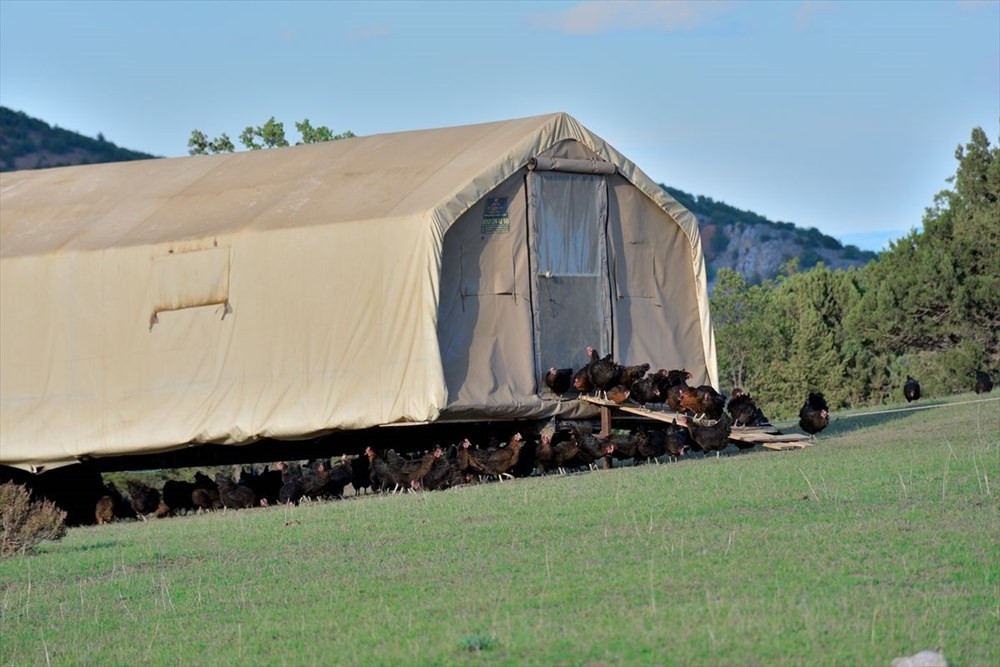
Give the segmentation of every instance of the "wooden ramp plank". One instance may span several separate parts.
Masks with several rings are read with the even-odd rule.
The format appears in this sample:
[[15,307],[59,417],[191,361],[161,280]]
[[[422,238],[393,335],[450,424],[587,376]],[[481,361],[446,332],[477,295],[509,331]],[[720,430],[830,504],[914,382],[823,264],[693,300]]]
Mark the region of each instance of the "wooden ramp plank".
[[732,426],[732,432],[741,434],[745,433],[750,434],[760,433],[771,434],[780,434],[780,431],[776,427],[768,425],[770,426]]
[[732,432],[729,439],[757,443],[770,442],[774,443],[785,442],[798,442],[804,439],[802,435],[797,433],[781,434],[755,433],[740,433]]
[[584,396],[582,395],[578,397],[578,401],[579,400],[590,403],[600,406],[609,407],[618,407],[613,401],[602,399],[596,397],[590,396]]
[[811,444],[805,441],[800,441],[794,442],[764,442],[760,443],[762,447],[772,450],[779,451],[794,449],[800,449],[811,446]]
[[626,413],[649,418],[655,420],[670,423],[676,422],[679,425],[686,425],[688,420],[687,416],[668,410],[644,410],[638,407],[628,406],[619,406],[618,409]]

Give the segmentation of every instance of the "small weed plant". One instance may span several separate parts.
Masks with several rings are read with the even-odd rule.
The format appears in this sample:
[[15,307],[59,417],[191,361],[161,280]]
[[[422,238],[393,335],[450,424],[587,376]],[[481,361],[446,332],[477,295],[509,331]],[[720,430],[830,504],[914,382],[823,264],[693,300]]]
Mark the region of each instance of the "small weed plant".
[[0,532],[0,558],[19,553],[29,552],[40,542],[46,540],[58,540],[66,534],[65,518],[67,514],[50,501],[31,501],[30,493],[25,486],[11,483],[0,484],[0,520],[2,520],[2,532]]
[[488,650],[494,648],[498,645],[498,641],[494,636],[478,633],[465,637],[461,640],[461,644],[464,649],[470,652],[479,652]]

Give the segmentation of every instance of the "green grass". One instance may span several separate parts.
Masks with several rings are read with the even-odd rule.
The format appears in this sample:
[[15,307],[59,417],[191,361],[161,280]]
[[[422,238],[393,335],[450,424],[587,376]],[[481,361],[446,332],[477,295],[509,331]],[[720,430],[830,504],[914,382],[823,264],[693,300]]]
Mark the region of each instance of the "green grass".
[[893,657],[939,647],[953,665],[1000,665],[1000,401],[889,415],[836,419],[815,447],[799,451],[748,454],[469,487],[443,492],[383,497],[75,529],[37,555],[0,561],[0,665],[214,664],[809,665],[887,665]]

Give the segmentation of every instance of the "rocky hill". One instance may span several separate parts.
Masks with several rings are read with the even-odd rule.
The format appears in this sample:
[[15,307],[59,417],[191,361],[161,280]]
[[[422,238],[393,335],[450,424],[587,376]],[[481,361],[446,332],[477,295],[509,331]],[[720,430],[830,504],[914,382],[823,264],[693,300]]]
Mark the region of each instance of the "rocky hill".
[[51,126],[22,112],[16,111],[0,106],[0,171],[7,171],[154,158],[154,155],[121,148],[105,139],[101,134],[95,139],[74,132]]
[[710,287],[714,282],[715,275],[719,268],[728,267],[741,273],[753,284],[777,276],[782,265],[794,258],[798,258],[800,269],[808,269],[820,262],[830,268],[844,268],[864,265],[876,257],[876,253],[862,250],[853,245],[844,246],[836,239],[813,228],[804,229],[787,222],[775,222],[750,211],[744,211],[704,196],[697,196],[660,184],[668,193],[696,215],[702,237],[703,249],[706,257]]

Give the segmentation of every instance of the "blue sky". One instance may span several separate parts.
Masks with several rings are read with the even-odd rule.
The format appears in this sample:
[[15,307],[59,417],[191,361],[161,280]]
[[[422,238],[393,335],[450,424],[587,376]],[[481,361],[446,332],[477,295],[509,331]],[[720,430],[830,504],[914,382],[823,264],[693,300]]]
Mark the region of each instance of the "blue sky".
[[994,144],[1000,137],[1000,0],[965,0],[866,2],[783,1],[763,2],[185,2],[60,2],[0,0],[0,104],[90,137],[101,133],[120,146],[166,156],[185,156],[191,129],[237,137],[243,127],[276,117],[294,138],[297,119],[362,134],[455,125],[566,111],[632,159],[654,180],[804,227],[815,227],[844,241],[873,249],[919,225],[924,211],[955,170],[954,150],[979,125]]

